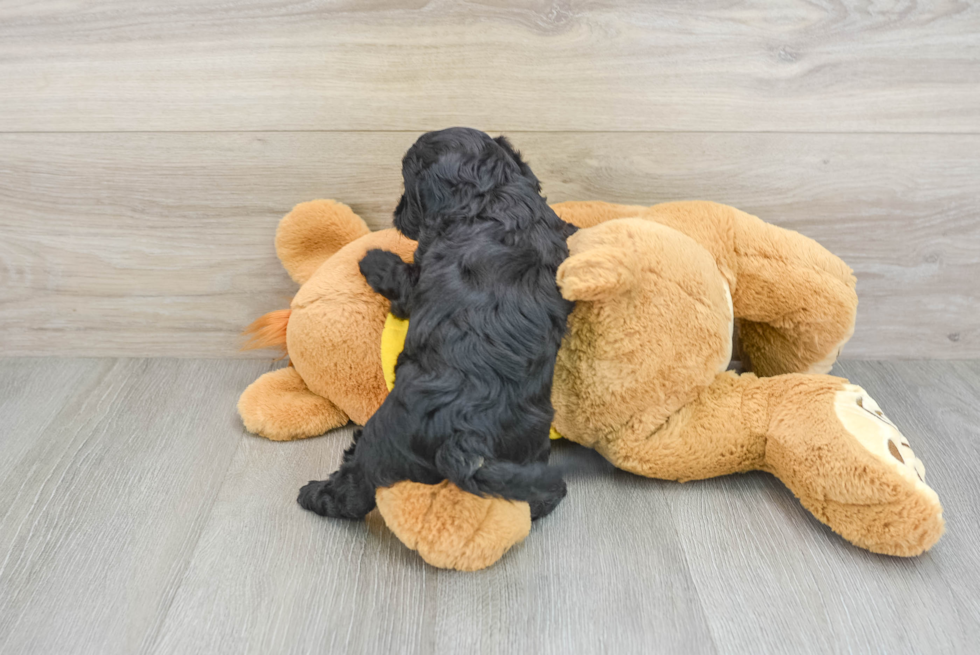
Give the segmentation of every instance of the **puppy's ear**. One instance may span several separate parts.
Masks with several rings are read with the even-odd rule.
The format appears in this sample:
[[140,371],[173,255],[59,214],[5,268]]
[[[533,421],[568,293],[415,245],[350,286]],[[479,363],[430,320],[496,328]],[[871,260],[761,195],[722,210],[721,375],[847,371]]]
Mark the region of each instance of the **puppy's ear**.
[[403,159],[402,168],[404,187],[404,192],[394,212],[394,227],[409,239],[418,240],[423,216],[423,211],[420,193],[420,177],[425,174],[424,163],[417,152],[417,147],[413,146]]
[[540,183],[538,179],[531,170],[529,166],[523,159],[519,151],[516,150],[505,136],[501,135],[493,140],[514,160],[520,170],[521,176],[531,181],[537,191],[540,193],[541,189]]
[[577,301],[592,301],[610,298],[626,290],[632,279],[632,274],[623,259],[623,254],[618,248],[603,246],[590,249],[581,253],[573,255],[564,261],[558,269],[556,279],[563,297],[568,300]]
[[416,189],[411,190],[407,189],[401,198],[394,212],[394,217],[393,224],[396,229],[409,239],[418,240],[421,226],[421,208]]

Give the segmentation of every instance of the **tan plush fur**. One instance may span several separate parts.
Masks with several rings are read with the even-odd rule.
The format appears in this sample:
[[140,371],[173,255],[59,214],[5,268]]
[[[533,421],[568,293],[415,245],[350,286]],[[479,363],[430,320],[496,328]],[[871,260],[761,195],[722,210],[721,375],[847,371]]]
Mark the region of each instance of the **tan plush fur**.
[[827,373],[852,332],[857,310],[856,281],[849,267],[813,240],[792,231],[779,228],[729,206],[705,201],[686,201],[643,207],[593,202],[568,202],[555,205],[554,210],[566,220],[586,228],[614,218],[638,216],[670,227],[692,238],[712,255],[719,271],[729,285],[733,298],[743,351],[750,358],[752,370],[761,375],[800,372]]
[[[684,481],[758,469],[777,475],[816,517],[856,545],[881,553],[912,556],[930,547],[943,532],[942,512],[938,497],[921,479],[924,470],[904,438],[862,390],[838,378],[804,373],[827,372],[852,332],[856,310],[855,279],[847,266],[812,240],[726,206],[707,202],[683,202],[644,207],[588,202],[555,205],[560,216],[584,228],[569,240],[570,256],[558,271],[558,283],[564,295],[577,301],[557,360],[553,396],[556,427],[566,438],[594,448],[618,467],[646,476]],[[415,245],[391,230],[361,235],[363,222],[339,202],[317,201],[296,207],[280,226],[276,242],[320,244],[307,257],[298,245],[289,251],[291,275],[306,281],[291,305],[286,338],[293,370],[265,383],[265,375],[245,391],[238,407],[249,430],[270,438],[303,438],[350,419],[362,425],[386,397],[378,347],[388,303],[367,288],[356,265],[368,248],[381,247],[410,259]],[[376,492],[380,513],[396,535],[432,565],[469,571],[490,565],[529,533],[529,514],[525,504],[473,497],[446,483],[433,486],[403,483]],[[732,326],[736,320],[754,371],[769,378],[723,372],[731,352]]]
[[564,297],[577,301],[557,360],[552,397],[556,413],[555,428],[566,438],[593,447],[614,436],[617,428],[625,423],[659,425],[694,398],[699,388],[709,385],[715,374],[727,366],[731,340],[731,310],[726,299],[724,283],[709,254],[689,237],[667,227],[640,219],[622,219],[578,232],[569,239],[570,256],[558,270],[557,280]]
[[508,549],[528,536],[531,526],[530,509],[527,503],[480,497],[463,492],[449,482],[445,481],[434,486],[404,481],[390,488],[378,489],[376,495],[377,506],[388,527],[409,548],[418,551],[425,561],[436,567],[469,571],[485,568],[497,561]]
[[368,234],[346,245],[321,265],[293,298],[287,334],[287,349],[291,362],[312,392],[328,398],[356,423],[364,424],[380,405],[387,393],[380,362],[380,338],[389,303],[371,290],[359,272],[358,263],[368,249],[377,248],[394,251],[410,262],[416,244],[406,239],[392,229]]
[[299,204],[280,221],[276,234],[275,243],[277,255],[284,267],[295,282],[302,285],[314,274],[321,264],[347,244],[371,232],[364,221],[347,206],[332,200],[317,200]]
[[262,435],[273,440],[290,440],[322,433],[348,423],[347,415],[327,399],[310,391],[294,367],[290,366],[265,374],[246,388],[239,400],[238,409],[246,428],[251,432]]
[[[935,493],[914,473],[913,462],[901,462],[885,448],[868,448],[866,433],[880,426],[886,439],[904,440],[883,414],[865,410],[869,422],[849,429],[842,423],[839,399],[850,385],[843,379],[820,375],[786,374],[762,379],[753,374],[717,373],[717,353],[726,334],[719,316],[725,309],[716,298],[690,285],[711,285],[710,268],[719,277],[713,284],[722,286],[720,270],[693,256],[687,239],[677,231],[635,219],[619,219],[581,231],[569,240],[570,256],[558,271],[558,282],[567,298],[578,300],[557,360],[553,395],[557,430],[569,439],[594,448],[617,467],[648,477],[685,481],[753,470],[764,470],[778,476],[816,517],[857,545],[879,553],[915,556],[936,543],[943,531],[942,508]],[[802,268],[806,274],[830,264],[801,250]],[[832,306],[823,320],[829,324],[842,315]],[[781,263],[784,272],[794,267],[791,257]],[[744,287],[740,276],[731,281],[736,289]],[[687,294],[671,290],[686,282]],[[849,334],[850,326],[835,329],[835,334]],[[754,282],[758,267],[748,268]],[[775,276],[767,284],[779,284]]]

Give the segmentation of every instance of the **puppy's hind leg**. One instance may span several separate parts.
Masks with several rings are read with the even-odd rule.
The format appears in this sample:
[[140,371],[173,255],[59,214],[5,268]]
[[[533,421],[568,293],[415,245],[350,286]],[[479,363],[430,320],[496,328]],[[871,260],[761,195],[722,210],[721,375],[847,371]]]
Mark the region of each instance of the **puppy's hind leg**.
[[360,465],[356,461],[354,455],[361,430],[357,430],[354,442],[344,453],[344,460],[340,468],[324,481],[311,481],[301,488],[297,501],[304,508],[323,516],[335,518],[362,519],[375,507],[375,489],[367,480]]
[[529,501],[532,521],[542,518],[550,514],[567,495],[567,486],[565,481],[561,477],[551,480],[542,493]]
[[543,517],[552,511],[567,494],[567,487],[559,470],[546,464],[547,452],[543,461],[522,464],[491,458],[478,443],[459,439],[444,445],[436,452],[435,465],[440,474],[464,491],[482,496],[494,496],[528,502],[531,508],[532,519]]
[[[567,494],[567,486],[565,481],[560,477],[556,479],[552,479],[549,485],[545,487],[544,493],[529,501],[532,521],[545,517],[553,511],[564,498]],[[551,444],[550,439],[545,445],[538,457],[537,461],[543,464],[547,464],[550,456]]]

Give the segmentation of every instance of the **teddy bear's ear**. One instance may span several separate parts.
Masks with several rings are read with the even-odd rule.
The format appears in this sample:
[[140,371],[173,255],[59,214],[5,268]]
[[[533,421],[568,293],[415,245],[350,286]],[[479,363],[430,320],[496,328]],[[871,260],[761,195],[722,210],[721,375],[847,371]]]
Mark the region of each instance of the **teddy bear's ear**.
[[564,299],[576,301],[580,300],[589,301],[612,297],[626,288],[630,278],[629,271],[624,261],[623,254],[619,249],[607,246],[590,249],[571,256],[562,263],[557,272],[556,279]]

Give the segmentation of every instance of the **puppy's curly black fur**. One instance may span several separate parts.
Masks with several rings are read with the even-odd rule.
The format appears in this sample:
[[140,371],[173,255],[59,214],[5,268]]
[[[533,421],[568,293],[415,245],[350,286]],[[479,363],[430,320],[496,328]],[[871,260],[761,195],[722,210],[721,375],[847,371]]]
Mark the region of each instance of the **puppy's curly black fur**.
[[557,268],[568,255],[566,240],[576,229],[560,220],[541,195],[538,179],[506,139],[467,128],[453,128],[424,134],[403,158],[404,194],[395,211],[394,227],[418,242],[413,264],[406,264],[394,253],[373,249],[360,261],[360,268],[370,287],[390,300],[393,315],[411,319],[405,345],[396,368],[397,385],[355,438],[339,469],[327,481],[312,481],[301,489],[298,501],[304,508],[331,517],[361,518],[375,506],[374,490],[406,479],[431,485],[446,478],[467,492],[530,502],[534,519],[549,513],[567,493],[559,470],[547,466],[553,410],[550,399],[555,358],[573,305],[561,297],[555,279]]

